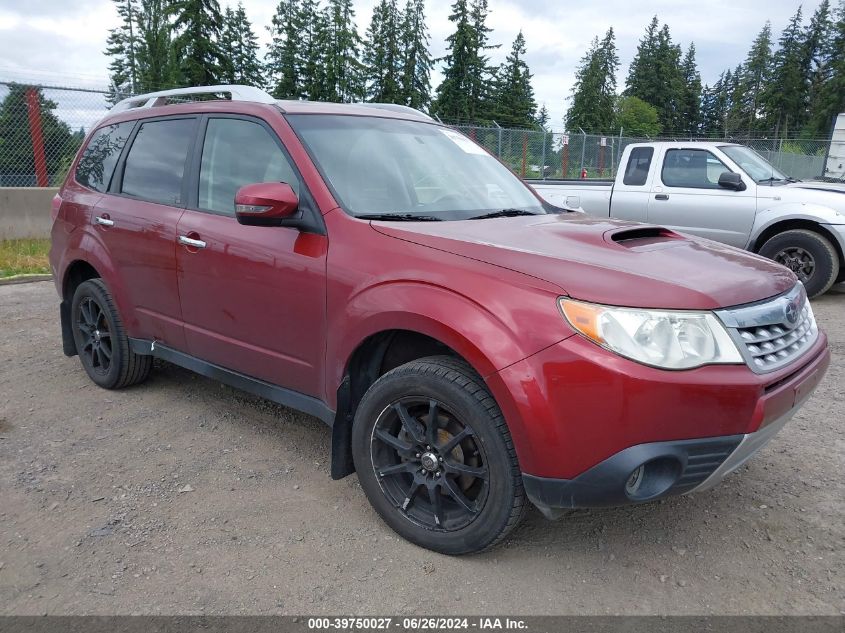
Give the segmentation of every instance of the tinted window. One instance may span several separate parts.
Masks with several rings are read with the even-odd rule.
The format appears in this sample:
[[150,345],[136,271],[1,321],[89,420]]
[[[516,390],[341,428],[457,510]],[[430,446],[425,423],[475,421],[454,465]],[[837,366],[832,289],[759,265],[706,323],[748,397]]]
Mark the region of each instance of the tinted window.
[[662,171],[662,179],[665,186],[695,188],[718,188],[718,182],[720,174],[730,170],[710,152],[705,150],[681,149],[677,150],[667,150]]
[[248,184],[264,182],[286,182],[299,194],[299,182],[291,165],[277,142],[268,130],[258,123],[230,118],[209,119],[203,147],[200,172],[198,204],[199,208],[227,214],[234,215],[234,198],[239,188]]
[[195,119],[176,119],[147,122],[141,125],[127,156],[122,185],[122,192],[143,199],[169,205],[177,205],[181,203],[182,182],[188,150],[193,138]]
[[94,132],[77,166],[75,178],[80,184],[100,192],[105,192],[108,188],[113,172],[120,154],[134,126],[134,121],[121,123],[102,127]]
[[639,147],[632,149],[623,179],[624,185],[641,186],[645,184],[647,179],[653,154],[653,148],[649,147]]

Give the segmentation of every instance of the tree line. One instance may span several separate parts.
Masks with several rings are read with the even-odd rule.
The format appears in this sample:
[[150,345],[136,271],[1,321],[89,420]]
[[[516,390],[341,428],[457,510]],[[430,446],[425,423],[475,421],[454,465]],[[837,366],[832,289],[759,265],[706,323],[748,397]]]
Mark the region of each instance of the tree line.
[[[526,42],[520,31],[505,62],[498,67],[490,63],[489,51],[499,46],[489,42],[491,29],[485,24],[489,13],[487,0],[455,0],[450,18],[456,30],[447,40],[448,51],[443,59],[432,58],[424,0],[380,0],[374,8],[371,20],[363,36],[358,32],[352,0],[280,0],[268,29],[271,41],[267,52],[261,59],[256,33],[242,5],[221,9],[218,0],[114,0],[121,24],[110,32],[105,53],[110,57],[110,101],[114,102],[123,96],[183,85],[246,84],[266,88],[277,98],[342,102],[369,101],[401,104],[428,111],[449,122],[479,122],[495,120],[506,127],[536,127],[538,114],[531,83],[531,74],[525,60]],[[444,64],[444,81],[433,91],[430,72],[437,61]]]
[[845,0],[834,10],[828,0],[823,0],[806,25],[800,5],[775,43],[770,25],[767,21],[752,43],[745,60],[733,69],[726,69],[712,86],[702,84],[695,57],[695,46],[691,43],[685,51],[672,40],[668,24],[660,25],[657,15],[652,19],[639,43],[621,94],[617,95],[617,76],[619,61],[612,27],[602,39],[595,38],[579,65],[566,121],[567,129],[634,136],[648,135],[742,137],[769,135],[777,137],[823,137],[829,135],[834,117],[845,110]]

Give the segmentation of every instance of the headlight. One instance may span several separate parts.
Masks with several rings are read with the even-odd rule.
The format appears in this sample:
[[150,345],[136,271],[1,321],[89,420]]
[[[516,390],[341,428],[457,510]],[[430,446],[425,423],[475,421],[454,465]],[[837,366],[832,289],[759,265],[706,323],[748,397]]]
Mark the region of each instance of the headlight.
[[587,338],[601,346],[640,363],[667,369],[687,369],[709,364],[744,363],[743,358],[725,328],[715,315],[709,312],[669,311],[606,306],[561,298],[560,303],[563,313],[571,326]]

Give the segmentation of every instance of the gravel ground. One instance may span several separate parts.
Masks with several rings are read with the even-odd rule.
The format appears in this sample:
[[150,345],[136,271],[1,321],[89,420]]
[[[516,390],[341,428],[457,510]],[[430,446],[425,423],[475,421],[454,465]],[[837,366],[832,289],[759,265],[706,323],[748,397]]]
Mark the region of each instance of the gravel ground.
[[166,364],[159,365],[147,384],[117,392],[101,390],[88,380],[77,359],[61,355],[57,299],[52,283],[0,286],[0,614],[173,614],[178,613],[399,614],[839,614],[845,609],[845,396],[845,289],[840,287],[814,303],[818,319],[830,337],[834,357],[830,372],[812,399],[769,446],[738,473],[710,492],[636,507],[579,513],[558,523],[547,522],[535,510],[505,544],[483,555],[453,559],[426,551],[397,538],[371,510],[354,476],[334,482],[328,476],[329,433],[323,423]]

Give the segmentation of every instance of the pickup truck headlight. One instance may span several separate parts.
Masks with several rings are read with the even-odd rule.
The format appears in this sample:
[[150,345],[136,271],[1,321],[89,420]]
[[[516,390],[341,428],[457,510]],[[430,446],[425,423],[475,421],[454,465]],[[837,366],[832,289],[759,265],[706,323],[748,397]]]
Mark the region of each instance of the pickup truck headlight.
[[563,313],[570,325],[578,332],[595,343],[620,355],[644,364],[666,369],[688,369],[710,364],[731,364],[744,362],[742,356],[723,325],[713,313],[705,312],[657,310],[617,307],[582,302],[560,297],[559,301]]

